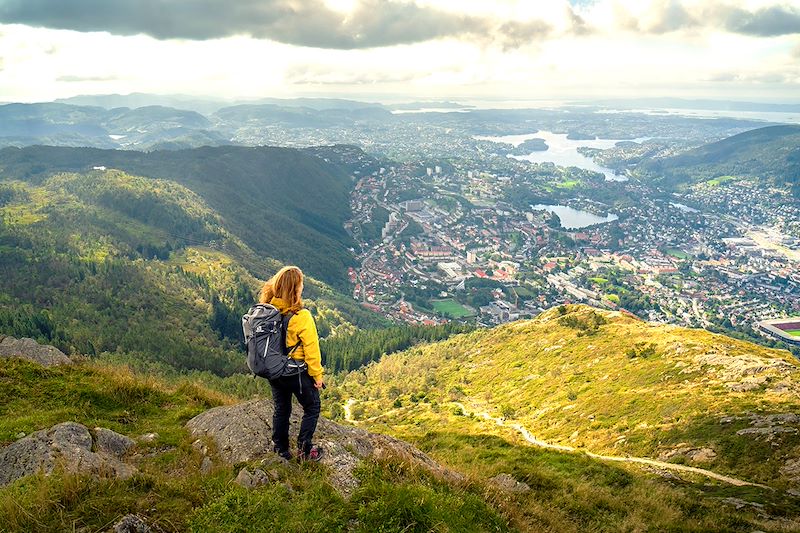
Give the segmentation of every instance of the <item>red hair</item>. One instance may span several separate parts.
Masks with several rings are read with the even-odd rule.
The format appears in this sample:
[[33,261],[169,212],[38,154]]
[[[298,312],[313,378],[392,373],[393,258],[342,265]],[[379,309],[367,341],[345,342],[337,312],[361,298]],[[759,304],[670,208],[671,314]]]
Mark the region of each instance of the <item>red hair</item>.
[[303,274],[299,267],[293,266],[285,266],[278,271],[272,278],[265,283],[260,293],[259,300],[260,303],[269,303],[275,297],[282,299],[288,306],[288,310],[294,313],[298,312],[303,308],[303,304],[301,296],[303,287]]

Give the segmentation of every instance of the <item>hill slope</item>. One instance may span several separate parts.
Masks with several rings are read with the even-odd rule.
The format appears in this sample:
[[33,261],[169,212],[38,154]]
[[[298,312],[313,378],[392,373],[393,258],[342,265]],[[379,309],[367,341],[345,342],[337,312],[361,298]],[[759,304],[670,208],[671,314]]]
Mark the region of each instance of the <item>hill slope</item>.
[[143,153],[128,151],[36,146],[22,149],[10,148],[0,150],[0,180],[18,179],[37,184],[56,172],[85,172],[96,166],[118,169],[134,175],[172,180],[191,190],[221,216],[228,230],[236,235],[256,252],[283,262],[301,264],[308,273],[333,285],[346,285],[346,270],[354,261],[347,249],[354,244],[342,227],[350,215],[349,196],[352,180],[340,166],[329,164],[318,158],[292,149],[265,147],[225,147]]
[[[24,531],[41,532],[74,530],[107,531],[125,515],[137,515],[157,531],[254,531],[363,531],[509,531],[506,521],[479,490],[442,475],[436,464],[403,442],[321,420],[319,435],[325,437],[330,459],[342,459],[344,465],[282,463],[266,446],[270,417],[269,402],[232,405],[236,400],[184,380],[172,384],[143,378],[123,368],[82,363],[46,369],[25,361],[0,359],[0,523],[0,532]],[[192,432],[212,430],[218,423],[249,453],[232,458],[212,444],[214,436],[198,437]],[[257,433],[243,433],[241,417],[233,425],[230,418],[252,410],[250,422],[260,422]],[[52,473],[19,477],[21,463],[32,470],[40,462]],[[65,430],[82,438],[84,448],[78,449]],[[344,469],[349,483],[346,493],[339,484]],[[117,468],[92,469],[89,460]],[[263,477],[254,480],[241,472],[245,469]],[[191,431],[186,423],[199,415]],[[119,459],[108,457],[115,447]],[[357,446],[348,451],[348,442]]]
[[[365,532],[632,531],[655,530],[684,531],[789,531],[795,522],[766,514],[775,512],[774,506],[738,510],[720,500],[743,495],[717,487],[705,487],[715,496],[708,498],[690,486],[673,485],[659,478],[574,455],[523,449],[496,437],[481,435],[465,437],[443,426],[427,440],[426,447],[458,444],[461,456],[482,470],[482,475],[463,475],[443,468],[407,444],[391,438],[321,420],[317,438],[326,448],[328,460],[320,464],[281,463],[268,449],[270,401],[241,402],[183,379],[167,382],[137,376],[125,368],[84,362],[45,368],[26,361],[0,358],[0,479],[12,481],[0,489],[0,531],[106,530],[124,516],[133,514],[159,531],[346,531]],[[80,457],[115,465],[116,470],[94,470],[88,462],[70,461],[60,466],[66,429],[83,436]],[[52,474],[19,476],[20,458],[30,467],[43,460]]]
[[[133,176],[117,170],[57,174],[31,182],[0,181],[0,334],[32,337],[54,344],[69,353],[81,353],[165,365],[177,369],[207,370],[224,375],[245,369],[238,342],[241,334],[240,317],[254,300],[261,281],[280,266],[274,258],[256,252],[227,228],[232,226],[199,195],[173,181]],[[307,289],[308,302],[323,335],[382,323],[378,317],[311,277]]]
[[800,490],[800,368],[790,354],[698,330],[649,324],[615,313],[600,311],[584,306],[564,306],[551,310],[530,321],[522,321],[486,331],[478,331],[387,357],[357,373],[350,374],[343,385],[342,402],[352,398],[349,409],[353,417],[369,427],[390,427],[397,435],[425,442],[427,433],[452,424],[468,432],[488,432],[518,438],[517,432],[478,417],[465,417],[462,404],[468,413],[482,413],[522,427],[540,440],[609,455],[647,457],[688,464],[783,489]]
[[648,163],[645,169],[672,186],[726,175],[761,177],[782,184],[789,184],[793,189],[796,197],[800,198],[800,125],[782,125],[755,129],[697,148],[686,153]]

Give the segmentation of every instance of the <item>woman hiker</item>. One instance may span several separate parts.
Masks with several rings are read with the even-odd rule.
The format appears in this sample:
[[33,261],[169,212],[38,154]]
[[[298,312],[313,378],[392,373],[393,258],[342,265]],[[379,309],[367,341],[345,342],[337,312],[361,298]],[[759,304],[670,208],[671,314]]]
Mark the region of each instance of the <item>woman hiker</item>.
[[260,293],[259,302],[273,305],[283,314],[292,313],[287,329],[286,338],[286,347],[298,346],[291,352],[291,357],[296,360],[304,360],[308,368],[299,376],[285,376],[270,381],[274,403],[273,430],[272,438],[275,452],[285,459],[292,459],[292,454],[289,448],[289,423],[292,406],[292,395],[296,397],[303,409],[303,414],[298,437],[298,459],[319,461],[323,452],[322,448],[311,443],[320,413],[320,389],[324,388],[319,339],[314,319],[309,311],[303,308],[302,296],[303,286],[303,273],[297,266],[286,266],[266,282]]

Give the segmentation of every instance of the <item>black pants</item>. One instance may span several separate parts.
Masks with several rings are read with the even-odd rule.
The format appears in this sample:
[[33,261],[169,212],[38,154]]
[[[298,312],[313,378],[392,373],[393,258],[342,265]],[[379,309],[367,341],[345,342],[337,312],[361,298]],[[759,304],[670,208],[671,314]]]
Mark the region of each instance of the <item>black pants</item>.
[[292,409],[292,394],[297,398],[304,411],[298,437],[298,448],[305,453],[309,453],[320,412],[320,399],[319,392],[314,385],[314,381],[306,371],[299,376],[287,376],[270,381],[274,403],[273,426],[272,438],[275,451],[280,452],[289,452],[289,433],[290,417]]

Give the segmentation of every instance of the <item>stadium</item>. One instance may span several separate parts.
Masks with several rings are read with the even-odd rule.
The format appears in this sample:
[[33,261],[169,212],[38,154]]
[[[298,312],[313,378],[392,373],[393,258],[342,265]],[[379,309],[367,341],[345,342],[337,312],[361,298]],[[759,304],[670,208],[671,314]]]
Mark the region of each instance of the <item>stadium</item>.
[[791,317],[793,318],[778,319],[762,321],[757,323],[758,329],[764,333],[790,344],[800,345],[800,317]]

